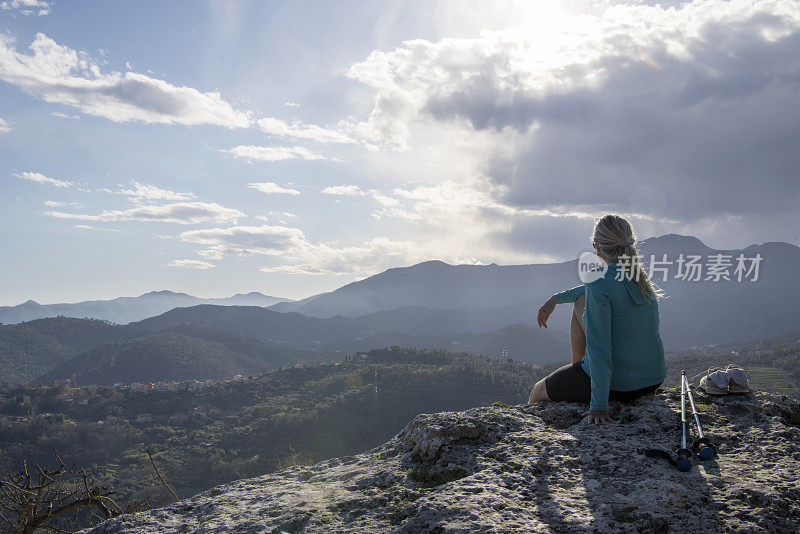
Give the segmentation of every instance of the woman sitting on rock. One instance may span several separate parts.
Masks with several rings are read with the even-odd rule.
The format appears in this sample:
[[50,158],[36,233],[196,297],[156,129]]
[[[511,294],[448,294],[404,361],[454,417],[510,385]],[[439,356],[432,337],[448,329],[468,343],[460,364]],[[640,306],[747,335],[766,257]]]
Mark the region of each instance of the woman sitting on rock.
[[658,290],[654,289],[640,263],[634,246],[635,238],[631,225],[623,218],[615,215],[606,215],[597,222],[591,241],[597,254],[607,265],[607,272],[598,271],[596,280],[554,295],[539,309],[537,321],[540,327],[547,327],[546,322],[558,303],[574,303],[570,332],[573,363],[560,368],[538,382],[531,391],[529,401],[561,401],[589,403],[588,419],[589,423],[604,424],[609,420],[608,401],[630,401],[638,397],[655,391],[666,377],[666,365],[662,343],[659,333]]

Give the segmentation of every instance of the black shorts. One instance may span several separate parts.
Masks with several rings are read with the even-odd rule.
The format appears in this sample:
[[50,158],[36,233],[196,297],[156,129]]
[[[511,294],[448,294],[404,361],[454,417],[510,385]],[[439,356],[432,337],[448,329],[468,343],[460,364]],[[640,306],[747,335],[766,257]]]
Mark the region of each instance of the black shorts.
[[[545,378],[546,391],[550,399],[554,401],[560,401],[584,403],[589,403],[591,395],[591,378],[583,369],[580,361],[562,367],[553,372]],[[609,394],[609,401],[624,402],[630,402],[644,395],[655,392],[662,383],[631,391],[624,392],[611,390]]]

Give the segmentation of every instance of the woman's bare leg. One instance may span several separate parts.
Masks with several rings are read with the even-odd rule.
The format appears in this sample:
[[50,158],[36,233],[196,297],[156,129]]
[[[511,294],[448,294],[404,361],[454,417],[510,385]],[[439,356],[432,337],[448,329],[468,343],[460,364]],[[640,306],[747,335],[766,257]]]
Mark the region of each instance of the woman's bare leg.
[[542,379],[536,383],[534,387],[531,391],[528,402],[531,403],[538,401],[549,401],[551,400],[547,392],[545,383],[545,379]]
[[[573,363],[581,360],[585,356],[586,338],[582,321],[582,317],[585,301],[585,296],[580,296],[575,302],[571,319],[570,334],[572,353],[572,359]],[[534,386],[529,395],[529,403],[540,401],[551,401],[546,388],[545,379],[541,379]]]
[[585,303],[585,298],[582,294],[575,302],[571,319],[570,332],[570,337],[572,353],[572,363],[580,361],[585,355],[586,343],[586,336],[582,320],[582,316]]

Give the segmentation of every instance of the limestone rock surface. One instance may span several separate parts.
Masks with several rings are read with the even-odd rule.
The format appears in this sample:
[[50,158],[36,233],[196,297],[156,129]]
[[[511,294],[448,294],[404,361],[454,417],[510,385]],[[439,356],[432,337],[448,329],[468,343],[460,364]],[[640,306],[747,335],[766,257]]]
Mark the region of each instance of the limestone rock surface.
[[91,530],[91,534],[120,533],[128,534],[206,532],[279,533],[442,532],[800,532],[800,404],[785,397],[762,393],[717,398],[695,393],[705,431],[719,446],[719,455],[706,463],[696,458],[691,472],[679,472],[665,461],[643,457],[639,450],[658,447],[674,453],[678,444],[679,392],[670,387],[631,405],[611,404],[611,414],[615,422],[602,428],[583,422],[584,406],[564,402],[475,408],[466,411],[419,415],[390,441],[364,454],[324,461],[315,465],[294,467],[272,474],[219,486],[170,506],[111,519]]

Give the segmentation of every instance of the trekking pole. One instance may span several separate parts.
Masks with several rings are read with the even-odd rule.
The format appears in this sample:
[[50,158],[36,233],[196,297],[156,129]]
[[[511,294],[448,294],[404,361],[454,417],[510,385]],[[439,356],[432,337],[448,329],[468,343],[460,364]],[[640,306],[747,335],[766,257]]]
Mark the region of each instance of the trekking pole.
[[694,402],[689,383],[684,374],[683,373],[682,379],[685,383],[685,388],[689,398],[690,404],[696,425],[697,426],[698,438],[693,444],[692,449],[698,451],[698,454],[701,460],[710,460],[716,453],[712,443],[704,436]]
[[[681,371],[681,439],[680,448],[677,452],[677,462],[670,453],[665,450],[659,449],[646,449],[638,451],[650,458],[659,458],[666,459],[669,463],[680,471],[685,472],[690,471],[692,466],[692,450],[687,447],[687,437],[689,434],[689,426],[686,419],[685,401],[688,384],[685,375],[685,371]],[[695,446],[699,443],[695,441]],[[695,409],[692,401],[693,410]]]
[[687,437],[689,430],[686,418],[685,402],[686,396],[686,382],[685,371],[682,369],[681,376],[681,446],[677,453],[677,461],[676,466],[679,471],[685,472],[690,470],[692,466],[691,460],[690,460],[692,453],[687,447]]

